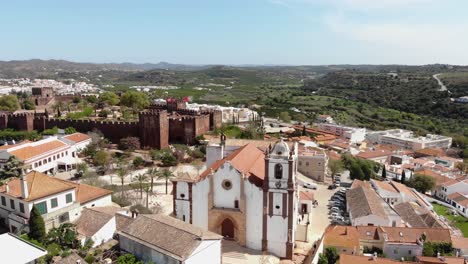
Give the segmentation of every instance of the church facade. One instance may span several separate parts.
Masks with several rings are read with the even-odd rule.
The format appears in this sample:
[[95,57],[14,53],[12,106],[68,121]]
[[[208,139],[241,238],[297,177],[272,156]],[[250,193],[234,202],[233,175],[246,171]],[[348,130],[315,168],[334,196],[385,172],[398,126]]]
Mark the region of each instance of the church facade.
[[226,238],[236,240],[241,246],[269,252],[283,258],[292,259],[297,221],[298,197],[296,182],[297,162],[297,145],[291,151],[285,142],[280,141],[263,152],[252,144],[248,144],[238,149],[225,157],[221,157],[194,180],[179,180],[173,181],[173,196],[174,204],[173,213],[179,219],[219,234]]

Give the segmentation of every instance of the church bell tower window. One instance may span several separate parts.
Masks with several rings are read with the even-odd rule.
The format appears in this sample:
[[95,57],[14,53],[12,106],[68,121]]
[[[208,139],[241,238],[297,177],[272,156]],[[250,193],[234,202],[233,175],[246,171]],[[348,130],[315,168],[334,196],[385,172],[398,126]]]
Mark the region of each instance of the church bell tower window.
[[274,175],[275,179],[281,179],[282,177],[283,172],[283,168],[281,164],[276,164],[274,170]]

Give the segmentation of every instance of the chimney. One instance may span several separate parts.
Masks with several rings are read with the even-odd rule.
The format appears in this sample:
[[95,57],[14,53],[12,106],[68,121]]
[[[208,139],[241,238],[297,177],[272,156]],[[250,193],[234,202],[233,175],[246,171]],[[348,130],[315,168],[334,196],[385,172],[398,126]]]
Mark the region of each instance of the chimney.
[[26,179],[26,175],[24,169],[22,169],[21,172],[21,197],[24,199],[28,198],[29,194],[28,193],[28,187]]

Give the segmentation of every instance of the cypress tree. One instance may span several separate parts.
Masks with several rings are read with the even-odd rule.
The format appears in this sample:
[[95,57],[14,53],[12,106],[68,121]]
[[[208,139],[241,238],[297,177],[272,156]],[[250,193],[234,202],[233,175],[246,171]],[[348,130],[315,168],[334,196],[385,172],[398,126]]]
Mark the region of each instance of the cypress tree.
[[403,169],[400,182],[403,184],[405,183],[406,179],[405,171]]
[[44,220],[36,206],[33,206],[30,215],[28,222],[30,231],[29,233],[29,237],[38,241],[41,242],[43,241],[46,235],[45,227],[45,223]]
[[386,169],[384,165],[383,167],[382,174],[382,178],[385,179],[386,179]]

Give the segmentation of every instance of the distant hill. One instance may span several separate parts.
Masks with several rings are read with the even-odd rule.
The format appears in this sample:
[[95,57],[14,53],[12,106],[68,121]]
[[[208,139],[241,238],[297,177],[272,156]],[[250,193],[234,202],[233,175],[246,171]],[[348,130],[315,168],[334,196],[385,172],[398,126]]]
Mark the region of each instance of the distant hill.
[[197,70],[211,67],[209,66],[188,65],[178,64],[173,64],[165,62],[160,62],[155,64],[151,63],[135,64],[137,63],[84,63],[72,62],[64,60],[47,60],[34,59],[21,61],[17,60],[11,61],[0,61],[0,78],[18,78],[25,77],[34,78],[42,76],[49,76],[63,72],[85,72],[108,71],[121,71],[128,72],[143,71],[157,69],[174,70],[178,71],[191,70]]

